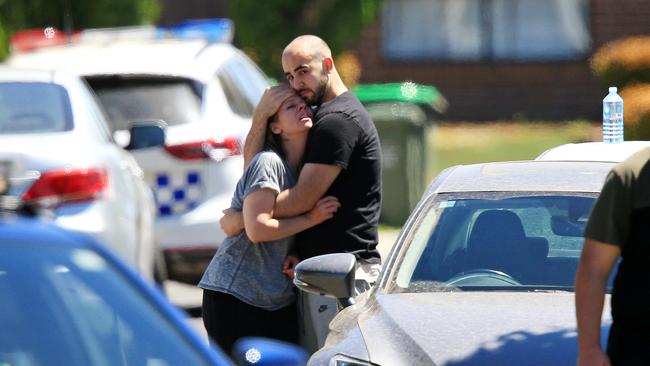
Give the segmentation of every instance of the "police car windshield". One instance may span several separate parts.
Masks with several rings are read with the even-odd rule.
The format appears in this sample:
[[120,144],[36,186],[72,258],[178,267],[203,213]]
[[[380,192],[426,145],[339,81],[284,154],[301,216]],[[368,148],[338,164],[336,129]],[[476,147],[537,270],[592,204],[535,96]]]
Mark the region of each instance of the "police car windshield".
[[130,122],[137,120],[154,119],[161,119],[169,125],[175,125],[199,121],[201,114],[201,105],[202,85],[189,79],[180,78],[141,76],[130,77],[118,76],[86,77],[87,81],[95,92],[108,115],[114,130],[124,130],[129,128]]

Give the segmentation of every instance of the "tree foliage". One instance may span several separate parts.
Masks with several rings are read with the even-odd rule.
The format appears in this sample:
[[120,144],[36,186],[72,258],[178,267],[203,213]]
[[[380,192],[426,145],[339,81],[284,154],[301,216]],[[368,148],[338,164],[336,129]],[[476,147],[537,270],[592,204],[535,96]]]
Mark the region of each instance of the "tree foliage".
[[590,60],[593,72],[601,81],[604,88],[611,86],[617,86],[624,101],[625,140],[650,140],[650,90],[650,36],[644,35],[638,35],[615,40],[604,45],[596,51]]
[[302,34],[314,34],[322,38],[327,42],[335,56],[342,53],[356,42],[363,28],[375,21],[381,0],[279,0],[269,1],[247,0],[230,1],[230,14],[235,23],[235,42],[241,48],[270,76],[281,77],[281,52],[292,39]]
[[51,26],[62,30],[133,25],[153,23],[158,17],[160,12],[159,0],[16,0],[0,0],[0,60],[7,56],[9,49],[8,41],[11,34],[18,30],[33,28],[43,28]]

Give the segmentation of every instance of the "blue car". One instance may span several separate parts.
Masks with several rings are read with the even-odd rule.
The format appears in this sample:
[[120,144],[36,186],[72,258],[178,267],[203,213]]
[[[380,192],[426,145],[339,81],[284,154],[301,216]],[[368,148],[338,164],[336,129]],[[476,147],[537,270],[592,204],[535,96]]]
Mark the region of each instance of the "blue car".
[[[25,217],[12,212],[3,212],[0,208],[0,365],[81,365],[230,365],[234,362],[216,348],[211,347],[188,326],[181,312],[168,302],[159,291],[143,281],[134,271],[92,238],[65,230],[39,219]],[[271,341],[254,339],[240,344],[240,363],[246,364],[246,358],[258,365],[280,364],[297,365],[304,364],[307,356],[297,348]]]

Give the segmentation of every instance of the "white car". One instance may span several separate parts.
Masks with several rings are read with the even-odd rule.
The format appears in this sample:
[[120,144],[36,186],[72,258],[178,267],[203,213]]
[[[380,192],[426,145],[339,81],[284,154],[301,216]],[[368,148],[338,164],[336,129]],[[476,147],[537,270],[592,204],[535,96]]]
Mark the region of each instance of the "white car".
[[572,143],[560,145],[547,150],[538,156],[536,160],[592,161],[615,162],[620,162],[638,151],[650,146],[650,141],[626,141],[619,143],[590,142],[580,143]]
[[211,26],[221,29],[227,39],[233,30],[225,20],[171,29],[142,28],[112,29],[83,31],[75,36],[76,42],[13,54],[7,63],[21,67],[41,67],[45,65],[59,69],[70,69],[82,76],[96,93],[108,114],[117,140],[126,145],[129,140],[128,131],[133,121],[158,119],[164,121],[166,139],[163,147],[150,147],[130,150],[144,171],[146,180],[154,192],[157,205],[156,233],[165,254],[169,278],[196,285],[216,249],[225,236],[218,224],[223,209],[228,208],[237,182],[243,171],[242,143],[249,128],[253,110],[269,82],[265,74],[242,52],[228,42],[216,42],[204,39],[180,39],[169,35],[185,33],[178,30],[202,32]]
[[76,76],[59,71],[29,71],[0,67],[0,173],[9,177],[4,189],[15,198],[15,205],[27,210],[37,211],[57,224],[68,229],[88,234],[107,244],[113,251],[132,265],[146,278],[153,279],[158,249],[154,239],[153,228],[155,209],[151,192],[144,181],[142,171],[131,155],[113,141],[103,114],[86,84]]

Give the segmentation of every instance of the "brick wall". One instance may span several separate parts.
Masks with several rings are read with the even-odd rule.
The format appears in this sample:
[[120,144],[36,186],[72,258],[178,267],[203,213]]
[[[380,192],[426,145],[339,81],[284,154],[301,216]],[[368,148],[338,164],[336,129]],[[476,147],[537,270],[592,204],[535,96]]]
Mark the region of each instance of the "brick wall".
[[[419,83],[435,85],[449,101],[450,105],[446,118],[450,120],[492,120],[518,118],[557,120],[584,118],[599,120],[601,113],[601,101],[606,93],[606,86],[602,86],[591,73],[588,62],[589,54],[584,60],[559,62],[507,63],[411,63],[389,62],[383,58],[381,48],[381,33],[379,23],[365,30],[357,47],[357,52],[363,66],[361,81],[365,83],[411,80]],[[650,0],[591,0],[590,5],[590,23],[593,51],[606,42],[628,35],[650,34]]]
[[161,15],[158,23],[162,25],[173,25],[187,19],[195,19],[214,18],[227,17],[228,11],[228,0],[161,0]]

